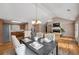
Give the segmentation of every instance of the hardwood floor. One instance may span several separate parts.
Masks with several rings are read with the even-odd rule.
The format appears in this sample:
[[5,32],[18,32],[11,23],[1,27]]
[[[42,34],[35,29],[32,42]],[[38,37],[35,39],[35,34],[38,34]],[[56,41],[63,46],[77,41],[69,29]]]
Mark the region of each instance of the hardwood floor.
[[73,55],[78,55],[79,53],[79,47],[75,41],[75,39],[74,38],[66,37],[60,37],[62,38],[58,39],[58,48],[62,50],[64,52],[68,52],[68,54]]
[[6,43],[2,44],[4,45],[0,45],[0,55],[7,54],[11,54],[9,53],[13,52],[14,49],[12,43],[10,42],[8,42]]
[[[67,55],[79,55],[79,47],[75,41],[75,39],[70,37],[62,37],[57,40],[58,44],[59,53],[62,49],[62,51],[63,53],[60,54],[64,55],[64,53],[67,53]],[[10,56],[10,52],[12,54],[11,52],[14,52],[14,50],[13,46],[11,42],[7,42],[9,43],[6,43],[2,45],[0,45],[0,55],[5,55],[9,54]]]

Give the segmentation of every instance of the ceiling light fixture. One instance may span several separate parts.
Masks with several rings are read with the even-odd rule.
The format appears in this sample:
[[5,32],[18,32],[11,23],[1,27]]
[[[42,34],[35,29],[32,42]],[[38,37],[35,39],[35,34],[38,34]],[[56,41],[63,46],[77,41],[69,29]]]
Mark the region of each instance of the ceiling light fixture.
[[36,19],[32,21],[32,24],[41,24],[41,22],[38,18],[38,8],[37,3],[35,4],[36,10]]
[[67,11],[71,11],[71,9],[67,9]]

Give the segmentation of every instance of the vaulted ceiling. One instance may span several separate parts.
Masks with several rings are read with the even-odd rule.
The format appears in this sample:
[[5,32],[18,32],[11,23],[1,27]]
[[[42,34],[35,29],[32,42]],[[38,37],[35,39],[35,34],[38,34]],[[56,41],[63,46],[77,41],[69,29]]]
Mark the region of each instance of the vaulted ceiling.
[[64,18],[71,20],[75,20],[76,16],[77,18],[78,12],[78,4],[74,3],[43,3],[45,4],[40,4],[47,9],[49,12],[50,10],[50,13],[54,14],[56,16]]
[[[45,20],[48,20],[53,18],[54,17],[59,17],[64,18],[70,20],[75,20],[76,16],[77,17],[79,13],[78,9],[79,11],[79,4],[75,3],[39,3],[38,6],[38,17],[41,21],[45,22]],[[0,18],[2,18],[12,20],[18,20],[24,22],[30,22],[35,19],[36,15],[36,8],[34,3],[13,3],[15,4],[9,3],[10,4],[5,3],[1,3],[0,6]]]

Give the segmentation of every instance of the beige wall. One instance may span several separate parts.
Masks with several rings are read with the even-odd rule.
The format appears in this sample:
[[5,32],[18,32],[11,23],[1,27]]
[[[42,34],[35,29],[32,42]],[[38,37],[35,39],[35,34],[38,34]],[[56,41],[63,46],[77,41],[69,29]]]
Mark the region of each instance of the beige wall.
[[76,36],[74,35],[75,33],[75,26],[74,21],[69,20],[58,17],[54,17],[53,19],[53,23],[58,22],[59,22],[61,26],[65,31],[64,36]]

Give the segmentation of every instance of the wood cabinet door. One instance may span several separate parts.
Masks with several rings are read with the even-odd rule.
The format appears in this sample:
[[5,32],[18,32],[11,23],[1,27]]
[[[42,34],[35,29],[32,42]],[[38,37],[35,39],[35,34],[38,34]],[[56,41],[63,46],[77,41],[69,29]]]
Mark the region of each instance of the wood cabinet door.
[[35,32],[41,32],[41,25],[39,24],[35,24],[34,26]]
[[28,23],[23,23],[25,24],[20,24],[20,29],[23,30],[28,30]]

